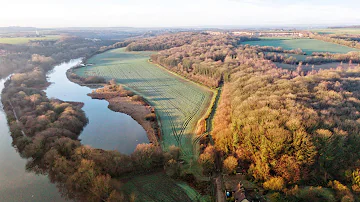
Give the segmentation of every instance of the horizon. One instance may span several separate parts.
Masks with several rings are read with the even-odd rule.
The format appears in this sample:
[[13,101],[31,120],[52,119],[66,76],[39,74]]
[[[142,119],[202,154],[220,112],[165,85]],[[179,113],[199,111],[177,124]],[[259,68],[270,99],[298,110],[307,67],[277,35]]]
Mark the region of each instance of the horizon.
[[37,29],[41,30],[52,29],[56,30],[57,29],[115,29],[147,29],[151,30],[158,29],[200,29],[198,30],[205,29],[210,29],[229,30],[234,29],[253,30],[270,29],[268,30],[275,29],[282,29],[286,30],[297,29],[327,29],[346,28],[350,28],[354,27],[356,28],[360,27],[360,23],[356,24],[294,24],[272,25],[214,25],[210,25],[188,26],[154,26],[150,27],[134,26],[78,26],[56,27],[46,27],[24,26],[0,26],[0,29],[12,29],[10,28],[19,29]]
[[198,27],[205,28],[234,27],[266,27],[287,26],[294,27],[354,25],[360,21],[360,17],[357,13],[357,9],[360,8],[360,2],[353,0],[344,0],[343,2],[319,0],[315,3],[308,0],[301,2],[290,2],[283,0],[276,0],[270,3],[264,0],[227,0],[223,1],[217,0],[211,0],[209,1],[201,0],[194,2],[187,0],[173,2],[169,2],[162,0],[155,0],[151,1],[139,0],[131,1],[127,0],[119,2],[115,0],[103,0],[100,5],[96,0],[87,1],[81,0],[72,3],[70,0],[65,0],[60,3],[53,1],[37,0],[29,2],[22,0],[13,0],[15,1],[3,3],[0,9],[0,18],[5,20],[0,21],[0,27],[18,26],[23,27],[50,28],[95,27],[119,27],[142,28],[194,28]]

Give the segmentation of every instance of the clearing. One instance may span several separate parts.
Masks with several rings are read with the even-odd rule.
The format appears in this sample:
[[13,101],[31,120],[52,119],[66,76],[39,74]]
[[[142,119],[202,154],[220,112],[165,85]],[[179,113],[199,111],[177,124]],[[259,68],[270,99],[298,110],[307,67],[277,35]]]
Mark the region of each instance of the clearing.
[[155,107],[157,116],[160,120],[160,126],[162,130],[162,145],[165,150],[171,145],[175,145],[180,147],[184,157],[189,160],[197,157],[196,148],[193,148],[194,132],[198,121],[204,115],[208,108],[212,97],[212,92],[208,89],[171,73],[164,69],[148,62],[149,56],[154,52],[125,52],[124,48],[107,51],[107,52],[96,55],[86,62],[94,64],[93,65],[76,69],[73,72],[83,77],[94,76],[100,76],[109,80],[114,79],[119,83],[145,98],[151,105]]
[[302,51],[306,52],[306,54],[310,55],[314,52],[320,52],[341,53],[347,53],[353,51],[360,51],[359,49],[352,48],[345,46],[340,45],[321,41],[320,40],[312,39],[290,39],[284,40],[270,39],[266,39],[268,40],[252,41],[246,41],[242,43],[244,44],[248,44],[254,46],[258,45],[261,46],[266,46],[281,47],[286,50],[291,50],[300,48]]

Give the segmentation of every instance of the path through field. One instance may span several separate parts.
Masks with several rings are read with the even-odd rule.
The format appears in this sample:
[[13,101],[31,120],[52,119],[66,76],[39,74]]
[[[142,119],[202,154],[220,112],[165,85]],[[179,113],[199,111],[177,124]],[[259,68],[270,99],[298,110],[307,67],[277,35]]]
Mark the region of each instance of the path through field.
[[163,147],[166,148],[171,145],[180,146],[185,156],[192,157],[194,153],[193,148],[193,133],[198,121],[206,111],[211,100],[212,92],[203,87],[181,78],[159,67],[148,62],[151,52],[139,52],[141,53],[126,52],[122,49],[116,49],[95,56],[89,59],[87,63],[93,63],[94,65],[81,68],[76,70],[75,73],[81,76],[102,76],[108,80],[115,79],[119,83],[129,88],[129,89],[142,96],[155,107],[157,114],[161,121],[161,126],[163,134]]

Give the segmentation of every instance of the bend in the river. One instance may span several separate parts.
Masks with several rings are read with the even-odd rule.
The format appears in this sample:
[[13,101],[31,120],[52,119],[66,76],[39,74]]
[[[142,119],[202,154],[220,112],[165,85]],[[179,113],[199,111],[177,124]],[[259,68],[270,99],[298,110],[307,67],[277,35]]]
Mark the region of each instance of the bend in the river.
[[86,94],[91,93],[92,89],[88,87],[79,85],[68,80],[66,74],[67,70],[78,64],[82,59],[77,59],[66,63],[56,66],[53,71],[48,74],[48,81],[52,83],[45,91],[49,98],[56,98],[65,101],[81,102],[84,103],[84,107],[82,108],[89,120],[88,126],[86,125],[79,138],[81,139],[81,143],[85,145],[89,145],[93,147],[108,150],[116,150],[125,154],[129,154],[133,152],[137,144],[149,142],[146,132],[141,125],[128,115],[110,110],[108,107],[109,103],[104,100],[93,99]]

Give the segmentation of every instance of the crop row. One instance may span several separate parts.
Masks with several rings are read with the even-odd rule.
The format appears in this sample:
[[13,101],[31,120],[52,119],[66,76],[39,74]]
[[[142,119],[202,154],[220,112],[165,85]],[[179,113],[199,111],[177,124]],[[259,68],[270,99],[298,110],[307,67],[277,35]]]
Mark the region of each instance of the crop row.
[[162,122],[163,140],[165,146],[174,145],[181,146],[183,152],[187,155],[193,155],[192,138],[192,132],[197,121],[206,106],[206,102],[210,97],[210,93],[187,81],[180,79],[157,67],[147,62],[147,56],[136,54],[112,51],[94,57],[90,60],[97,65],[79,69],[77,73],[84,76],[101,76],[109,80],[114,78],[119,83],[124,85],[149,101],[156,108]]

